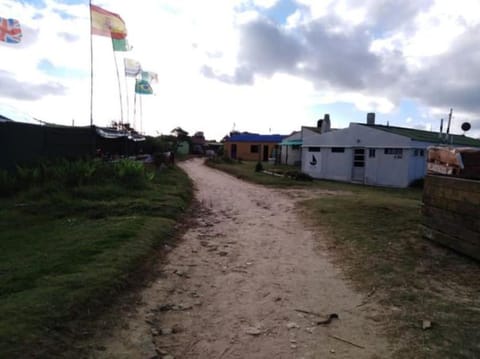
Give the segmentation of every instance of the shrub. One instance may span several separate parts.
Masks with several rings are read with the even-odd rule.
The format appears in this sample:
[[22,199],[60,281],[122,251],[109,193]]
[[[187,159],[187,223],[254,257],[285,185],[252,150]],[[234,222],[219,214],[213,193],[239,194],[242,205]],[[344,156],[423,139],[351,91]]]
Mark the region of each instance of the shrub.
[[262,164],[259,160],[259,163],[258,161],[255,167],[255,172],[262,172],[264,169]]
[[294,170],[291,171],[289,171],[285,172],[285,176],[286,176],[295,180],[302,181],[311,181],[314,179],[309,175],[300,171]]
[[136,187],[144,187],[147,182],[147,177],[145,174],[145,169],[143,163],[136,161],[126,159],[122,159],[114,164],[115,171],[116,177],[120,183],[131,186]]
[[0,170],[0,195],[10,195],[14,193],[15,189],[15,182],[13,176],[6,171],[2,170]]

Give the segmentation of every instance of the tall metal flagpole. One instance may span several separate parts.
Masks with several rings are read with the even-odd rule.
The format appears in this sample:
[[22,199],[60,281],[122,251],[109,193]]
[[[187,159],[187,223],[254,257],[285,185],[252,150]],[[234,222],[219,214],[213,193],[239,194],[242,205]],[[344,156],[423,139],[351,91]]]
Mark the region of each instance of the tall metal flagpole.
[[117,59],[115,53],[114,40],[112,37],[112,50],[115,64],[116,70],[117,79],[118,85],[119,95],[120,105],[121,117],[121,121],[120,121],[123,125],[123,102],[122,97],[121,84],[119,71]]
[[140,133],[143,133],[143,113],[142,102],[142,98],[141,94],[139,98],[140,102]]
[[127,122],[130,123],[129,118],[129,103],[128,86],[128,78],[125,73],[125,70],[124,72],[125,84],[126,98],[126,102]]
[[92,29],[92,17],[91,4],[92,6],[91,0],[89,2],[90,22],[90,70],[91,74],[90,78],[91,82],[90,91],[90,126],[93,126],[93,50]]
[[134,102],[133,119],[133,128],[137,127],[136,126],[136,105],[137,99],[136,86],[135,88],[134,98]]

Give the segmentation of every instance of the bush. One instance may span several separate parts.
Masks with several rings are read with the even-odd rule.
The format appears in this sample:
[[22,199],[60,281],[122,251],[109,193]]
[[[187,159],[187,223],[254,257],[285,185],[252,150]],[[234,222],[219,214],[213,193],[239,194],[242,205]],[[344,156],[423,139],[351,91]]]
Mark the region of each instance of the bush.
[[144,187],[147,182],[147,178],[144,167],[143,163],[131,160],[126,159],[122,159],[114,164],[115,174],[117,179],[120,183],[131,186],[136,187]]
[[289,171],[285,172],[285,176],[286,176],[295,180],[302,181],[311,181],[314,179],[309,175],[300,171],[294,170],[291,171]]
[[264,170],[263,166],[261,162],[257,162],[256,166],[255,167],[255,172],[262,172]]
[[13,176],[6,171],[2,170],[0,170],[0,195],[9,195],[14,193],[15,189],[15,182]]
[[127,159],[123,159],[117,162],[105,162],[99,159],[91,160],[81,160],[69,161],[64,159],[56,162],[44,162],[35,167],[29,167],[17,166],[16,172],[11,174],[5,171],[0,171],[0,195],[7,196],[23,190],[27,190],[39,185],[50,188],[74,188],[91,184],[103,184],[111,182],[116,182],[122,185],[131,186],[138,188],[143,188],[154,179],[155,175],[153,171],[146,170],[142,162]]

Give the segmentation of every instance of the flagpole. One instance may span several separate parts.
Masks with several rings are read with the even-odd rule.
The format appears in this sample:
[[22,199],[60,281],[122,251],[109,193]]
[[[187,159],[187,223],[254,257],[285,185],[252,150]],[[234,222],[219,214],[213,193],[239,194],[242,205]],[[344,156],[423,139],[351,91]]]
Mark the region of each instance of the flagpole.
[[143,114],[142,101],[142,97],[141,94],[139,98],[140,104],[140,133],[144,132],[143,131]]
[[119,71],[117,59],[115,52],[114,41],[112,37],[112,49],[115,65],[117,78],[119,95],[120,104],[121,118],[121,122],[123,125],[123,102],[122,97],[121,84]]
[[133,128],[137,127],[136,126],[136,108],[137,94],[135,90],[134,100],[134,104],[133,121]]
[[90,126],[93,126],[93,46],[92,25],[92,17],[91,4],[92,6],[91,0],[89,2],[90,24],[90,83],[90,114]]
[[124,73],[126,93],[126,103],[127,109],[126,107],[127,113],[127,122],[130,123],[129,118],[129,103],[128,86],[128,78],[125,73],[125,70]]

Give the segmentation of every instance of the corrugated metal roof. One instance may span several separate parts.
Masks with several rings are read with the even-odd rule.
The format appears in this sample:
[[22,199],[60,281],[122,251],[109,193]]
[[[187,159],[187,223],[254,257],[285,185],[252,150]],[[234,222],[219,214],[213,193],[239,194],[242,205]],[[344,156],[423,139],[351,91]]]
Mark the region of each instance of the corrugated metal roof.
[[[375,125],[359,124],[361,125],[369,127],[391,133],[407,137],[415,141],[427,142],[434,143],[439,143],[446,142],[439,138],[438,132],[427,131],[408,128],[380,125]],[[454,139],[452,144],[457,145],[480,147],[480,140],[469,137],[462,135],[450,135]],[[447,143],[451,143],[450,141]]]
[[278,134],[270,135],[264,135],[249,133],[244,133],[240,134],[236,134],[232,136],[225,141],[230,142],[251,142],[272,143],[279,143],[288,135],[276,135]]

